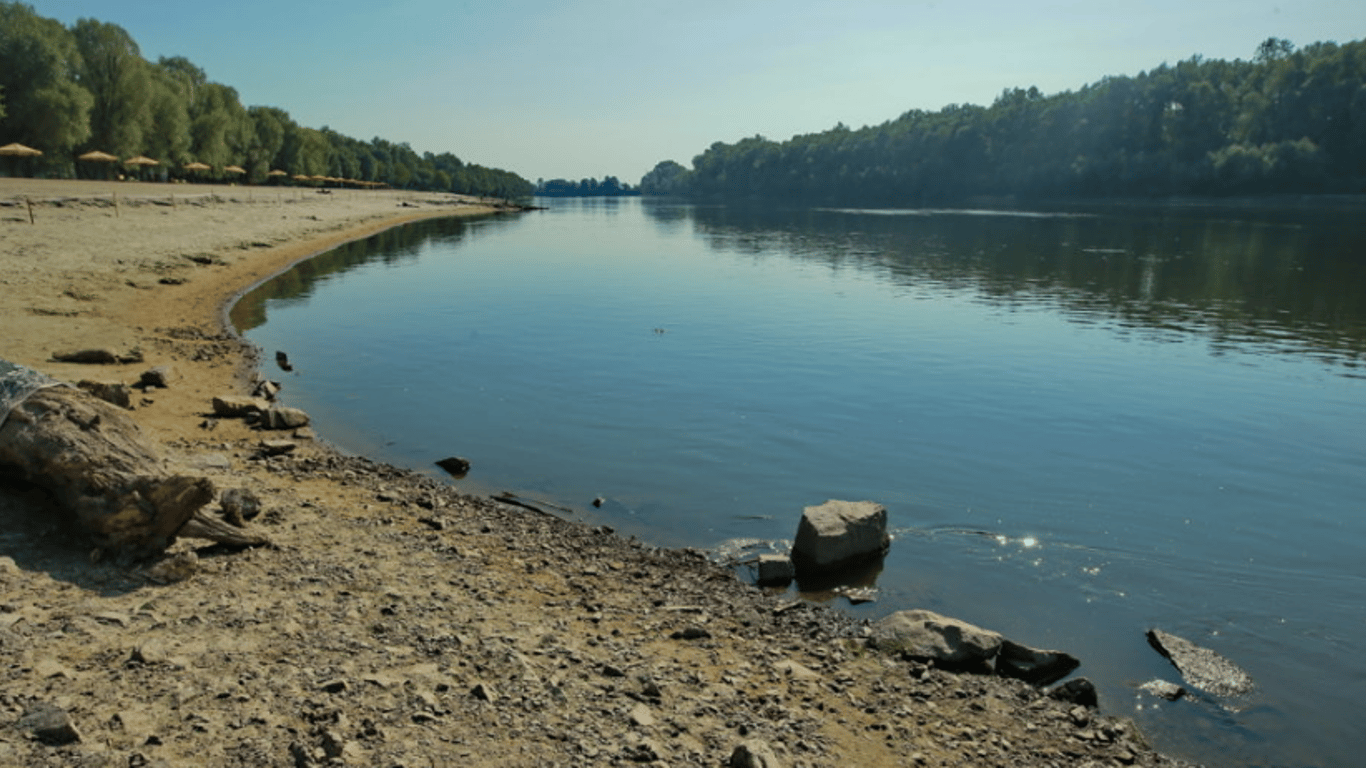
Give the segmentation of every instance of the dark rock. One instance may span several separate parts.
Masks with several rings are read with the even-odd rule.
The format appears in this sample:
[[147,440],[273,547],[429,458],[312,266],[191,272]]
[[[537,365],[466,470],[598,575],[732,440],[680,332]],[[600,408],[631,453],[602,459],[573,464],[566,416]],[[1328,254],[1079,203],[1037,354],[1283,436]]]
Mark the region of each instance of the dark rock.
[[289,372],[293,370],[293,368],[286,353],[282,351],[276,351],[275,358],[278,366],[284,371]]
[[81,736],[66,711],[50,703],[40,703],[27,711],[19,722],[21,728],[31,731],[38,740],[45,744],[59,746],[81,741]]
[[155,366],[141,374],[139,384],[145,388],[168,388],[173,375],[173,370],[169,365]]
[[685,640],[702,639],[707,639],[712,636],[706,629],[695,626],[690,626],[681,630],[675,631],[670,635],[671,639],[681,639]]
[[470,692],[473,697],[478,700],[488,702],[493,702],[496,698],[496,694],[490,685],[481,682],[473,686]]
[[457,479],[465,477],[471,469],[471,465],[468,460],[460,457],[447,457],[435,462],[436,465]]
[[900,654],[913,659],[933,662],[938,665],[956,668],[989,665],[999,652],[1005,640],[1000,634],[926,610],[897,611],[873,624],[870,644],[881,650]]
[[820,506],[805,507],[792,550],[792,558],[799,571],[837,570],[864,561],[882,556],[890,546],[890,538],[886,528],[887,516],[885,506],[869,501],[854,502],[830,500]]
[[1022,680],[1036,686],[1045,686],[1062,679],[1080,666],[1080,661],[1067,653],[1054,650],[1039,650],[1005,639],[1002,645],[996,663],[996,670],[998,675]]
[[1085,678],[1075,678],[1052,689],[1047,693],[1051,698],[1087,707],[1098,707],[1098,697],[1094,684]]
[[63,362],[87,364],[113,364],[129,362],[139,362],[142,358],[141,353],[135,350],[124,355],[120,355],[108,349],[86,349],[68,352],[54,353],[51,358],[57,362]]
[[322,684],[321,689],[326,692],[335,694],[345,692],[348,688],[348,683],[342,679],[334,679]]
[[1187,640],[1153,628],[1146,635],[1153,648],[1170,660],[1187,682],[1213,695],[1227,697],[1244,695],[1254,690],[1255,684],[1250,676],[1234,663],[1213,651],[1196,645]]

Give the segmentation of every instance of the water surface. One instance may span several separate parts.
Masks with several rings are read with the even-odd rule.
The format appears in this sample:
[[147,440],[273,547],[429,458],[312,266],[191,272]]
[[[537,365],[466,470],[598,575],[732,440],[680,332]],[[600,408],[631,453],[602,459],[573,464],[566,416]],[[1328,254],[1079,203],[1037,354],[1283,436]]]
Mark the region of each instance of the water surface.
[[[453,453],[473,460],[466,486],[546,498],[660,543],[710,547],[735,538],[789,539],[803,507],[832,497],[885,503],[897,538],[878,578],[879,602],[849,609],[872,618],[905,607],[926,607],[997,629],[1023,642],[1072,651],[1099,687],[1107,711],[1137,717],[1161,749],[1214,765],[1349,765],[1366,748],[1355,695],[1366,680],[1362,498],[1366,496],[1366,246],[1357,209],[1168,207],[1056,211],[889,211],[704,207],[630,198],[552,201],[550,210],[515,218],[434,221],[390,231],[301,265],[240,303],[233,318],[265,351],[287,350],[298,371],[284,378],[287,400],[313,414],[324,436],[346,448],[421,469]],[[1143,640],[1152,625],[1217,649],[1249,670],[1261,686],[1246,702],[1158,702],[1135,690],[1144,680],[1177,675]]]

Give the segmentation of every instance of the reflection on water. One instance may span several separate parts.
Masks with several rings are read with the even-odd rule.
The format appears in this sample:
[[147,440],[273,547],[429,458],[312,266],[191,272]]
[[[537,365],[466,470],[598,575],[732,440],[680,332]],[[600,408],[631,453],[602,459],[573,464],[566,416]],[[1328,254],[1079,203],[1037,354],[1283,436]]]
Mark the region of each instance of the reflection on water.
[[[514,219],[432,221],[385,233],[300,266],[250,295],[233,316],[263,348],[287,349],[299,372],[286,381],[286,399],[313,414],[323,435],[347,448],[420,469],[449,454],[472,459],[467,488],[549,499],[663,544],[746,547],[791,538],[802,507],[832,498],[871,499],[886,505],[895,540],[875,579],[878,602],[848,608],[863,617],[918,606],[979,623],[1036,646],[1065,648],[1079,657],[1110,711],[1136,714],[1163,747],[1212,764],[1343,764],[1365,748],[1349,681],[1366,683],[1360,603],[1366,584],[1359,543],[1366,538],[1366,380],[1360,369],[1366,336],[1366,270],[1359,210],[1142,207],[1058,212],[796,210],[708,207],[634,200],[553,200],[550,210]],[[1173,673],[1142,638],[1151,625],[1207,643],[1247,667],[1262,686],[1253,704],[1238,714],[1189,702],[1154,704],[1136,684]],[[853,595],[817,594],[841,606]]]
[[320,284],[335,275],[339,275],[371,263],[394,267],[415,261],[425,249],[436,247],[455,247],[469,234],[470,220],[467,216],[423,220],[405,226],[389,229],[342,245],[297,264],[247,291],[229,310],[230,323],[243,334],[267,322],[266,301],[280,301],[282,306],[306,302]]
[[668,232],[688,222],[714,248],[759,255],[780,254],[821,261],[833,269],[870,270],[913,293],[943,289],[965,290],[1004,312],[1022,306],[1050,305],[1077,322],[1115,321],[1115,330],[1161,341],[1192,333],[1204,336],[1215,354],[1249,344],[1261,352],[1310,354],[1359,374],[1366,343],[1366,228],[1360,225],[1366,209],[1222,210],[1212,217],[1206,208],[1109,209],[1106,213],[991,211],[914,211],[781,209],[769,207],[696,207],[647,200],[644,211]]

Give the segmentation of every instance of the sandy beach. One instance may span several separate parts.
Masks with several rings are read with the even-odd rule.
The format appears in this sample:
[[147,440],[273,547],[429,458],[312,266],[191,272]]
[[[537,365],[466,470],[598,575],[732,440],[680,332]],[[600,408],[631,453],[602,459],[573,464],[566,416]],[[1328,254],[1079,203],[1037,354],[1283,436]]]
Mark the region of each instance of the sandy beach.
[[[0,179],[0,357],[66,381],[134,382],[151,366],[171,366],[170,387],[134,391],[131,416],[174,466],[257,496],[263,511],[248,525],[274,544],[238,552],[183,537],[157,562],[131,562],[99,553],[66,526],[44,490],[0,475],[0,759],[3,766],[575,766],[584,765],[971,766],[1177,765],[1152,751],[1133,725],[1005,678],[950,673],[868,649],[864,627],[838,612],[751,587],[698,552],[663,549],[491,499],[465,496],[450,482],[339,453],[302,433],[264,433],[237,419],[213,417],[213,397],[247,394],[256,356],[223,326],[224,305],[240,292],[303,258],[410,220],[451,215],[524,215],[470,198],[427,193],[188,185]],[[64,714],[78,738],[51,745],[37,738],[28,715],[44,708]],[[54,362],[53,354],[91,348],[138,354],[138,363],[101,365]],[[283,436],[296,445],[285,453],[262,450],[261,440]],[[749,744],[756,761],[729,763],[740,744]]]

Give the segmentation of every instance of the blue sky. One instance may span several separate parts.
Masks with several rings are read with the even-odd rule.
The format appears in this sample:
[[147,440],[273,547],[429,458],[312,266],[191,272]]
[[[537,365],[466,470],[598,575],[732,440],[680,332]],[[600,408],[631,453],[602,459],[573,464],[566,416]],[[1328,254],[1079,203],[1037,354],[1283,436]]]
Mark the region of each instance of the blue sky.
[[1366,2],[1358,0],[1138,0],[1132,2],[971,0],[818,2],[814,0],[587,0],[579,2],[516,0],[252,0],[213,2],[190,0],[30,0],[39,14],[70,24],[83,16],[122,25],[138,42],[146,59],[183,54],[205,70],[210,79],[237,88],[244,104],[280,106],[302,125],[331,128],[363,140],[375,136],[517,172],[530,179],[616,176],[633,184],[660,159],[687,164],[711,143],[761,134],[778,140],[844,123],[855,128],[891,119],[912,108],[935,110],[949,103],[989,104],[1004,88],[1036,86],[1048,93],[1077,88],[1111,74],[1131,74],[1199,54],[1207,58],[1250,59],[1258,42],[1275,35],[1299,45],[1320,41],[1349,42],[1366,34]]

